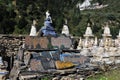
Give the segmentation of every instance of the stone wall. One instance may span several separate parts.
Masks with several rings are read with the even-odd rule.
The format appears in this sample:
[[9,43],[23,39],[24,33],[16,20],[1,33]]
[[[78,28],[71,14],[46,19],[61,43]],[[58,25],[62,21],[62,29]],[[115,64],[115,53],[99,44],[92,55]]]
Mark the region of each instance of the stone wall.
[[21,47],[23,44],[25,36],[21,36],[7,35],[0,35],[0,44],[1,50],[0,51],[0,55],[9,56],[9,58],[12,54],[13,55],[17,54],[19,47]]

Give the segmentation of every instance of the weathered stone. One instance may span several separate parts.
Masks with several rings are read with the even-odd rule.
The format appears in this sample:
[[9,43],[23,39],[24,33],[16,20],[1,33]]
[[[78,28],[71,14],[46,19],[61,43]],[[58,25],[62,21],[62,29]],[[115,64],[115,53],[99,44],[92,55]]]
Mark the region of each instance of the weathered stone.
[[47,49],[48,48],[48,44],[49,42],[47,38],[48,37],[33,37],[27,36],[25,39],[25,48],[28,49]]
[[53,37],[51,38],[51,42],[52,46],[54,46],[60,48],[70,48],[72,45],[72,41],[69,37],[61,36],[59,37]]

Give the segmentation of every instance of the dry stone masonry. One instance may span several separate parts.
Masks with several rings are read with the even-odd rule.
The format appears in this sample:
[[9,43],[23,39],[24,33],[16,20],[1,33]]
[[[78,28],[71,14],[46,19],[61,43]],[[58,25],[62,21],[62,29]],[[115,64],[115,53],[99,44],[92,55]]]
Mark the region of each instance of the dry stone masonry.
[[22,48],[22,44],[24,43],[24,37],[22,36],[16,36],[12,35],[14,36],[9,35],[11,36],[7,35],[1,35],[0,42],[0,46],[4,49],[1,51],[1,55],[12,56],[12,55],[16,55],[18,52],[20,45]]

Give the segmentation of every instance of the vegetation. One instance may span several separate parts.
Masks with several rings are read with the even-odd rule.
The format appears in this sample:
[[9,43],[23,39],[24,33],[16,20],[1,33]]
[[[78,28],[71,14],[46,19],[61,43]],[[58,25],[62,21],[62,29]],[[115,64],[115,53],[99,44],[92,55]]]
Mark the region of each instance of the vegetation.
[[0,16],[0,33],[3,34],[29,34],[29,33],[33,19],[37,20],[37,30],[39,30],[43,25],[44,20],[45,16],[45,12],[48,10],[50,11],[55,29],[57,33],[60,33],[62,29],[63,24],[65,23],[64,20],[66,19],[68,20],[68,24],[70,31],[71,34],[75,36],[82,36],[84,33],[88,22],[92,24],[91,25],[93,32],[95,35],[96,36],[101,37],[102,32],[103,30],[102,28],[105,23],[103,22],[109,22],[112,35],[113,35],[113,38],[115,38],[119,31],[120,27],[120,9],[119,11],[120,4],[119,0],[93,0],[92,3],[99,2],[99,4],[108,4],[109,6],[105,8],[101,9],[80,11],[77,7],[76,9],[76,5],[78,2],[82,2],[85,0],[0,0],[0,11],[1,9]]
[[87,80],[119,80],[120,78],[120,69],[117,69],[113,70],[106,72],[105,73],[96,75],[88,78]]

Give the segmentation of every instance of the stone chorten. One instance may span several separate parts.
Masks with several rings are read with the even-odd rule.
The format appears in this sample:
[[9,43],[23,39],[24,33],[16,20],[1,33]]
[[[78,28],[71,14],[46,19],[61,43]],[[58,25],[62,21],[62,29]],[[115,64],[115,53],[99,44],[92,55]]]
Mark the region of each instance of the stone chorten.
[[93,37],[94,36],[92,32],[92,30],[90,26],[90,24],[88,24],[88,28],[87,26],[84,36],[85,37]]
[[53,27],[52,22],[52,21],[49,11],[46,12],[46,17],[44,22],[44,26],[39,30],[41,36],[56,36],[57,35]]
[[88,24],[88,25],[86,29],[85,34],[83,35],[85,38],[83,46],[83,48],[86,48],[90,46],[91,42],[90,38],[95,36],[93,35],[92,30],[89,23]]
[[98,45],[98,41],[97,37],[95,37],[94,44],[94,46],[97,46]]
[[106,23],[106,26],[105,24],[103,35],[102,33],[104,43],[104,47],[110,47],[111,45],[111,35],[112,37],[109,26],[108,27],[108,23]]
[[82,38],[80,36],[79,41],[77,48],[77,49],[81,49],[82,47]]
[[36,26],[36,22],[37,21],[33,20],[33,24],[32,24],[30,32],[30,36],[36,36],[36,29],[35,24]]
[[117,37],[118,37],[119,40],[120,38],[120,31],[119,29],[119,33]]
[[108,24],[107,22],[105,28],[104,26],[104,31],[102,35],[104,37],[111,37],[110,29],[108,25]]
[[67,25],[67,20],[65,20],[65,24],[63,26],[61,34],[66,34],[64,35],[69,36],[69,29]]

